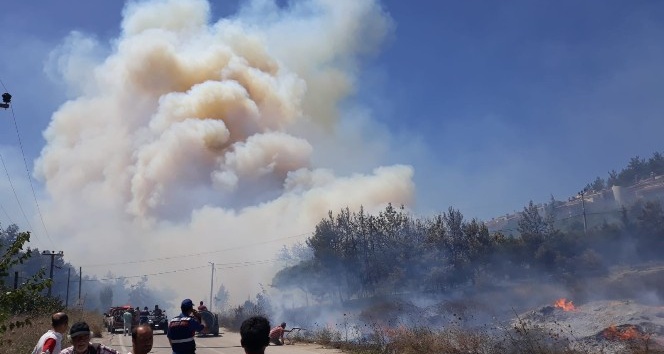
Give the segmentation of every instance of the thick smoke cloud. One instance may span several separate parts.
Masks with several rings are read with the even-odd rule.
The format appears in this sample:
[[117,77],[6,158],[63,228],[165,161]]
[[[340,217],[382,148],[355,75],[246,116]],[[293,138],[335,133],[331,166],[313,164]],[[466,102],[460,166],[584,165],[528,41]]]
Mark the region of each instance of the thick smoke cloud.
[[[74,264],[100,264],[192,254],[200,256],[172,258],[167,261],[96,267],[89,266],[84,273],[131,275],[205,266],[208,261],[226,263],[272,259],[282,244],[299,241],[289,237],[311,231],[328,210],[364,205],[369,211],[389,203],[406,204],[413,203],[413,169],[407,165],[375,166],[372,172],[339,177],[325,165],[325,156],[334,156],[334,151],[317,152],[317,148],[358,144],[346,141],[339,121],[345,117],[339,103],[351,95],[361,59],[376,50],[390,30],[391,23],[376,1],[336,0],[303,0],[284,10],[271,1],[251,1],[233,18],[212,22],[210,5],[204,0],[161,0],[130,3],[125,9],[121,33],[108,47],[89,36],[74,32],[53,53],[48,67],[65,82],[72,97],[55,112],[44,135],[47,142],[36,164],[36,175],[44,181],[50,199],[44,204],[46,224]],[[221,270],[220,276],[236,302],[257,291],[259,282],[267,282],[275,270],[270,265]],[[207,298],[209,283],[206,277],[187,271],[151,277],[150,282],[176,289],[174,297]],[[382,160],[369,154],[367,164]]]

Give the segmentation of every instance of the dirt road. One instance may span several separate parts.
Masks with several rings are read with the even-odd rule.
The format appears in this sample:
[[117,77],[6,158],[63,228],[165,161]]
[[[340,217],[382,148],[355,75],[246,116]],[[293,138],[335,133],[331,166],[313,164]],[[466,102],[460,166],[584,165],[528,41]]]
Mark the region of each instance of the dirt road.
[[[244,354],[244,350],[240,346],[240,337],[238,333],[229,332],[223,329],[219,337],[214,337],[210,336],[206,337],[196,338],[197,350],[197,354]],[[327,349],[323,348],[319,345],[314,344],[296,343],[295,345],[277,346],[271,346],[267,348],[266,353],[319,354],[333,354],[342,353],[341,351],[333,349]],[[122,353],[128,353],[131,349],[131,337],[120,334],[114,334],[104,333],[104,337],[97,341],[110,346]],[[168,354],[172,353],[166,336],[160,330],[154,335],[153,350],[149,353],[164,354]]]

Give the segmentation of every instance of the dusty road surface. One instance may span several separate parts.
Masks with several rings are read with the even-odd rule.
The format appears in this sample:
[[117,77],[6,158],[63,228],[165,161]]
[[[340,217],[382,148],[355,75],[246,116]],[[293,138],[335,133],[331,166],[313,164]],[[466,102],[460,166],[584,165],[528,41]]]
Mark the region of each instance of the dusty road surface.
[[[235,333],[222,329],[218,337],[209,336],[196,338],[197,349],[196,354],[244,354],[244,350],[240,346],[240,338],[239,333]],[[341,351],[333,349],[326,349],[316,344],[297,343],[293,345],[277,346],[271,346],[266,349],[266,353],[275,354],[281,353],[304,354],[333,354],[342,353]],[[108,345],[122,353],[126,353],[131,351],[131,337],[120,334],[114,334],[104,333],[104,337],[96,341]],[[163,354],[172,354],[167,338],[162,331],[157,331],[154,336],[153,348],[150,353]]]

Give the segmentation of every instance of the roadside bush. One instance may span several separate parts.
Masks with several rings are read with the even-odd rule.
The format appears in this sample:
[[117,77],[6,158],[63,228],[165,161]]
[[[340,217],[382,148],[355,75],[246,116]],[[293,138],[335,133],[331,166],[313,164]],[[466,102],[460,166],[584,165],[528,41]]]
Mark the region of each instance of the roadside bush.
[[228,328],[234,331],[238,331],[243,321],[248,318],[254,316],[263,316],[269,319],[269,317],[261,307],[254,304],[248,301],[243,305],[235,307],[223,312],[218,316],[220,327]]

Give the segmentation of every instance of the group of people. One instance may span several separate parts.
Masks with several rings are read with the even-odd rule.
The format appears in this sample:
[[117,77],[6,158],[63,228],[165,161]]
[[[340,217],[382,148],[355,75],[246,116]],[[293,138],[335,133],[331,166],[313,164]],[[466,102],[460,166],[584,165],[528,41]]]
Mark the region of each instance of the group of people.
[[[31,354],[120,354],[117,350],[111,348],[99,343],[90,343],[92,333],[89,326],[86,322],[76,322],[69,328],[69,321],[67,313],[59,312],[52,315],[51,322],[51,328],[39,340]],[[152,348],[153,340],[152,329],[147,325],[139,325],[132,330],[132,351],[127,354],[148,354]],[[62,349],[62,339],[68,327],[72,345],[66,348]]]
[[124,329],[123,332],[125,336],[129,335],[131,332],[133,320],[135,316],[139,315],[139,325],[143,324],[147,324],[150,316],[163,316],[163,311],[156,304],[154,309],[151,313],[146,305],[142,311],[137,306],[135,310],[132,308],[128,308],[122,315]]
[[[85,322],[78,322],[71,326],[69,333],[72,343],[70,347],[62,349],[62,339],[69,326],[69,320],[67,314],[60,312],[52,315],[51,328],[39,340],[31,354],[119,354],[118,351],[102,344],[90,342],[92,334],[89,325]],[[196,332],[208,333],[207,324],[202,321],[199,313],[194,308],[193,302],[189,299],[184,299],[181,304],[181,313],[170,320],[167,335],[168,340],[174,354],[195,354],[196,346],[194,338]],[[285,329],[287,323],[283,323],[272,329],[268,320],[261,316],[254,316],[244,321],[240,327],[241,344],[246,354],[263,354],[266,347],[272,343],[276,345],[284,345],[284,333],[291,331]],[[131,329],[132,343],[132,351],[128,354],[146,354],[152,349],[153,339],[153,333],[151,327],[145,323]]]

